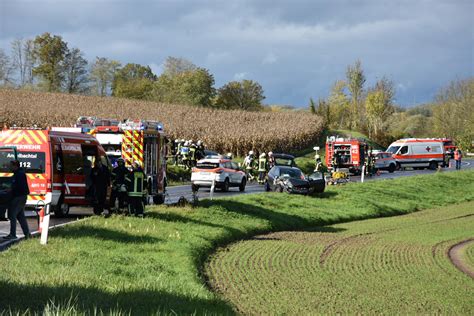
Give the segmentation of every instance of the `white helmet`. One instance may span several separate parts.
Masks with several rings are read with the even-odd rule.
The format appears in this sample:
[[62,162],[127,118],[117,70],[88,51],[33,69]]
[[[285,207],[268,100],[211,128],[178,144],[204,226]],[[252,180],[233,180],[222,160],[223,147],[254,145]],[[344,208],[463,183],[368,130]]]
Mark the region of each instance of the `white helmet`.
[[184,146],[189,146],[189,141],[185,141],[184,144]]
[[201,146],[202,145],[202,141],[200,140],[198,140],[197,143],[198,146]]
[[254,154],[253,150],[250,150],[248,153],[248,155],[253,155]]
[[181,139],[180,142],[184,143],[186,141],[183,139]]
[[268,156],[273,156],[273,152],[271,150],[269,153],[268,151]]
[[265,152],[264,154],[263,152],[260,156],[260,158],[265,158],[266,156]]
[[226,156],[228,159],[232,159],[233,155],[232,153],[227,153]]

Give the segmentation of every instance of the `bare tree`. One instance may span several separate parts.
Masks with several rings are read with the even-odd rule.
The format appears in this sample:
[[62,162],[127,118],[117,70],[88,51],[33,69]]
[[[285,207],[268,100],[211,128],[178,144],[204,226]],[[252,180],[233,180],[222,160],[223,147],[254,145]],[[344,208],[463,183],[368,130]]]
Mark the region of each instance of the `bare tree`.
[[0,85],[6,86],[7,85],[11,83],[12,64],[8,55],[6,55],[3,49],[0,49]]
[[69,93],[80,93],[85,92],[87,88],[86,84],[88,80],[86,67],[88,63],[83,57],[83,53],[77,48],[72,49],[67,51],[64,63],[65,79],[65,91]]
[[33,69],[35,65],[34,48],[34,44],[33,40],[29,39],[26,40],[22,39],[16,39],[11,43],[12,53],[12,65],[14,69],[18,72],[19,80],[18,85],[21,87],[33,84]]

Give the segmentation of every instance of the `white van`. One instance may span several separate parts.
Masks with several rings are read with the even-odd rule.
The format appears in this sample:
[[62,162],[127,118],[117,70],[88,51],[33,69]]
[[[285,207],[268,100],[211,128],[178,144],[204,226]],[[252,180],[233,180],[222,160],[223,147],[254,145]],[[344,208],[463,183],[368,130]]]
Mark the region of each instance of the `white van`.
[[434,171],[439,166],[445,167],[445,155],[443,142],[436,139],[419,139],[410,138],[398,140],[390,145],[386,152],[392,153],[394,159],[396,160],[398,168],[404,168],[409,167],[417,169],[428,168]]

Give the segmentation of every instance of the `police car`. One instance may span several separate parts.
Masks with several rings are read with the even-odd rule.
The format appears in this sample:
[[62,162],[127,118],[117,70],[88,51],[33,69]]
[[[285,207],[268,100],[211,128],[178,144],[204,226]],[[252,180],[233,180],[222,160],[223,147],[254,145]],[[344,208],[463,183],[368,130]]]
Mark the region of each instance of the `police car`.
[[216,188],[220,188],[224,192],[228,192],[230,187],[238,187],[241,192],[245,191],[246,181],[245,172],[241,170],[238,164],[228,159],[220,158],[204,158],[206,159],[199,160],[196,165],[192,170],[191,181],[193,191],[198,191],[200,187],[210,187],[214,184]]

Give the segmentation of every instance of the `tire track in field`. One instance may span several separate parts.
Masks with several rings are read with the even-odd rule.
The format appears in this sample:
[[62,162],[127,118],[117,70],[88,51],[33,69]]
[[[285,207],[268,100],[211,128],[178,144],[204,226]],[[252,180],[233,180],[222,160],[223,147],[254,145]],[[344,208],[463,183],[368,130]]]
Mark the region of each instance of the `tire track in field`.
[[461,259],[462,255],[462,253],[466,247],[467,247],[472,243],[474,243],[474,238],[470,238],[452,246],[449,248],[448,253],[449,258],[454,265],[455,266],[462,272],[474,279],[474,268],[468,265]]

